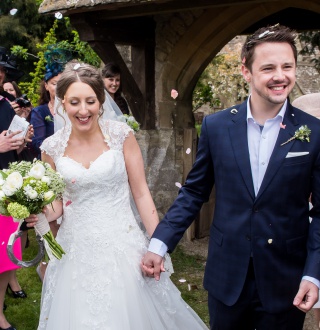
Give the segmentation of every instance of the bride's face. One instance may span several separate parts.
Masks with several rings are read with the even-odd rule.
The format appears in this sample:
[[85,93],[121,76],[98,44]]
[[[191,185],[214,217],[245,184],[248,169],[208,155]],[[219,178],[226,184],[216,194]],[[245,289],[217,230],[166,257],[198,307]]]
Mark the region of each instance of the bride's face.
[[65,95],[62,103],[63,103],[66,112],[70,120],[72,125],[77,128],[83,130],[88,130],[97,125],[97,121],[99,114],[100,108],[101,106],[93,89],[87,84],[82,82],[75,82],[70,85]]

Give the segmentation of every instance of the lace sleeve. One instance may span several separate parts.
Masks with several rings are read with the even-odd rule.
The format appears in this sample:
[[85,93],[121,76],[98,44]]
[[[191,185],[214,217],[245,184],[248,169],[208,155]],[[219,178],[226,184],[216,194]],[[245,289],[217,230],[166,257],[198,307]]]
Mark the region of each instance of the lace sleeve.
[[42,145],[40,146],[41,152],[45,152],[52,158],[54,162],[56,162],[58,158],[62,157],[66,148],[71,129],[71,128],[67,126],[59,130],[54,134],[43,141]]
[[102,128],[106,141],[111,149],[114,149],[122,151],[123,149],[123,144],[125,140],[128,136],[130,132],[134,132],[133,131],[126,123],[111,120],[107,120],[105,125]]

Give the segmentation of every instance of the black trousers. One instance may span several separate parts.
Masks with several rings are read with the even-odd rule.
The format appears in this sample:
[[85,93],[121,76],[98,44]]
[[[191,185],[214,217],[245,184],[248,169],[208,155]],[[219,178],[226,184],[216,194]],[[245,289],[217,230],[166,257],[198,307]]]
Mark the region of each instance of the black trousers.
[[302,330],[305,317],[305,313],[293,306],[290,310],[281,313],[273,314],[266,312],[263,307],[259,298],[256,286],[253,265],[251,261],[250,263],[244,287],[238,301],[232,306],[228,306],[219,301],[209,294],[208,300],[210,319],[210,329],[213,330]]

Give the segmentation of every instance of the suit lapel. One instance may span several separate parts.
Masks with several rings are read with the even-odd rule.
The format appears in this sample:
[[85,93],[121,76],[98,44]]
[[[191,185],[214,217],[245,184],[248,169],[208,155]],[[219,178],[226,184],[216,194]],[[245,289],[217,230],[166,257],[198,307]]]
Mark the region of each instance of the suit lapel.
[[247,130],[247,102],[245,101],[239,106],[237,114],[231,114],[233,124],[229,126],[229,134],[231,141],[235,158],[241,173],[243,179],[250,194],[253,200],[255,197],[252,176],[250,160],[248,147]]
[[271,155],[267,169],[261,185],[256,199],[258,199],[263,193],[281,166],[282,163],[285,159],[287,154],[293,146],[294,140],[286,144],[281,146],[281,144],[285,142],[293,136],[294,136],[295,132],[299,127],[299,124],[296,119],[294,115],[293,107],[288,103],[284,118],[283,124],[286,125],[285,129],[280,128],[279,134],[273,151]]

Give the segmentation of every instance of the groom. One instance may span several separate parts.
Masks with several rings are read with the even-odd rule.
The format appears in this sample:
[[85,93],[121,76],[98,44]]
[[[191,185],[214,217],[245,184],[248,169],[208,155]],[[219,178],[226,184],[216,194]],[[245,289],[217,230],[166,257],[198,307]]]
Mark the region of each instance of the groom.
[[[250,86],[250,97],[244,103],[206,117],[203,122],[196,160],[177,198],[154,232],[149,249],[142,261],[142,269],[145,274],[159,279],[162,268],[161,264],[163,253],[173,251],[185,231],[195,218],[203,203],[207,201],[214,184],[216,192],[216,202],[213,222],[210,231],[210,240],[204,280],[204,286],[208,292],[208,299],[211,329],[302,330],[305,314],[317,300],[320,275],[320,121],[289,104],[288,96],[295,84],[297,57],[294,32],[285,27],[277,25],[260,29],[247,39],[242,50],[242,74]],[[309,223],[308,198],[312,192],[313,222]]]

